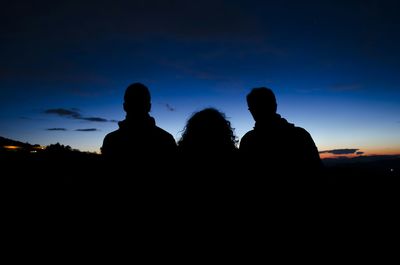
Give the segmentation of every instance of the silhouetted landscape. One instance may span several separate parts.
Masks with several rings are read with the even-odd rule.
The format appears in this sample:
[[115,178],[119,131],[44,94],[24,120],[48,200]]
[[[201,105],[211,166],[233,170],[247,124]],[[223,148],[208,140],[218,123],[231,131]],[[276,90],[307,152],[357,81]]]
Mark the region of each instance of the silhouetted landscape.
[[[102,163],[102,156],[96,153],[84,152],[58,143],[52,144],[44,147],[37,144],[31,144],[0,137],[0,157],[3,169],[9,165],[13,165],[20,170],[27,170],[26,165],[30,166],[34,169],[39,168],[39,166],[46,165],[50,168],[59,165],[68,171],[74,171],[74,176],[67,176],[71,179],[78,179],[93,178],[92,174],[82,175],[88,171],[90,166],[93,173]],[[372,181],[382,182],[389,181],[400,176],[400,155],[383,155],[365,156],[361,155],[356,157],[348,158],[349,157],[328,158],[322,159],[324,166],[324,171],[321,178],[329,178],[341,185],[355,185],[355,182]],[[38,176],[49,173],[46,168],[41,168],[40,174],[35,170],[30,171],[32,176]],[[53,178],[61,178],[66,171],[62,171],[61,174],[54,174]],[[129,172],[125,172],[128,178]]]
[[[297,175],[292,178],[271,172],[255,176],[249,175],[245,168],[235,165],[224,171],[214,171],[210,168],[203,169],[191,168],[192,164],[184,165],[178,160],[168,159],[172,163],[169,167],[155,166],[151,162],[138,164],[115,161],[108,164],[100,154],[79,151],[59,143],[43,146],[16,141],[0,137],[0,159],[2,172],[9,172],[2,175],[3,183],[11,181],[12,185],[5,185],[6,204],[14,216],[33,216],[38,215],[61,218],[65,222],[81,227],[81,218],[88,218],[94,222],[98,222],[97,217],[105,224],[109,220],[126,220],[133,212],[142,226],[155,226],[156,231],[164,229],[165,224],[180,228],[190,226],[191,222],[207,222],[208,218],[215,218],[216,222],[226,229],[230,226],[222,222],[243,222],[241,220],[262,220],[266,210],[277,226],[291,223],[297,216],[308,215],[317,217],[318,224],[295,220],[298,224],[303,223],[316,229],[328,221],[334,224],[339,223],[346,227],[343,218],[368,214],[373,211],[391,215],[397,196],[397,182],[400,170],[400,156],[361,156],[353,158],[323,159],[324,169],[317,179],[307,179],[308,176]],[[225,161],[221,158],[220,163],[229,165],[232,161]],[[277,175],[284,180],[276,180]]]

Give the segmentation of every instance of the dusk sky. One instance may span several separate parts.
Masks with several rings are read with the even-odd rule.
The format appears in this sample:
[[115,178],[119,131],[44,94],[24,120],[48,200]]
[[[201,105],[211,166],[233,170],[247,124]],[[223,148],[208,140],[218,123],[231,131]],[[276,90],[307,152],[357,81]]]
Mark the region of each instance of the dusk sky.
[[152,0],[134,1],[6,1],[2,0],[0,11],[0,136],[34,144],[46,145],[58,142],[83,151],[99,151],[105,135],[119,127],[116,121],[124,120],[125,115],[122,105],[124,91],[130,83],[140,82],[148,86],[152,95],[152,114],[158,126],[168,131],[178,140],[187,120],[193,112],[209,107],[214,107],[225,113],[231,122],[239,139],[255,125],[246,105],[246,94],[254,87],[267,86],[276,93],[279,113],[290,122],[307,129],[320,151],[328,151],[321,155],[370,154],[400,154],[400,1],[377,0],[261,1],[208,0],[194,1]]

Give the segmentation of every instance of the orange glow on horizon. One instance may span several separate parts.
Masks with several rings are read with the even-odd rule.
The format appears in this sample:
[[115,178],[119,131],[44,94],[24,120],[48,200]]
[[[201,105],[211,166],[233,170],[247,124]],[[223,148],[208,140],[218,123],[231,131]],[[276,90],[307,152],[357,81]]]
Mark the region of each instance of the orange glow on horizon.
[[44,146],[33,146],[33,149],[36,150],[44,150],[47,148]]
[[8,145],[10,146],[4,146],[2,147],[8,150],[17,150],[23,148],[19,146],[14,146]]
[[321,159],[332,158],[337,158],[342,157],[353,158],[363,156],[375,156],[388,155],[392,155],[396,156],[396,155],[400,156],[400,150],[375,150],[373,151],[367,151],[361,154],[355,154],[357,153],[349,154],[340,154],[324,153],[320,153],[319,155]]

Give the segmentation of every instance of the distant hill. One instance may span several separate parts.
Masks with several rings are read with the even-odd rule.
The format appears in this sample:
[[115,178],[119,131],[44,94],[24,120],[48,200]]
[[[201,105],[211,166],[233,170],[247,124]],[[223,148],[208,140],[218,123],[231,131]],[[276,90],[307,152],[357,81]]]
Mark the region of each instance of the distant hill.
[[36,146],[38,145],[34,145],[27,143],[25,143],[18,141],[6,138],[0,136],[0,147],[7,146],[16,146],[29,149],[30,148],[34,147],[32,146]]
[[37,144],[33,145],[29,143],[25,143],[3,137],[0,137],[0,161],[6,161],[7,166],[11,166],[11,165],[19,170],[27,170],[30,174],[29,167],[41,167],[45,166],[47,169],[52,168],[58,170],[58,167],[64,167],[77,168],[84,167],[88,163],[92,163],[92,168],[94,167],[93,163],[97,161],[100,157],[97,153],[81,152],[81,151],[59,143],[52,144],[45,146],[41,146]]
[[359,156],[351,158],[350,158],[343,156],[335,158],[328,158],[322,159],[323,163],[328,167],[332,166],[343,165],[357,164],[374,163],[381,163],[400,162],[400,155],[373,155],[371,156]]
[[400,155],[376,155],[374,156],[362,156],[351,158],[344,157],[323,159],[322,161],[326,167],[328,174],[341,177],[375,177],[400,177]]

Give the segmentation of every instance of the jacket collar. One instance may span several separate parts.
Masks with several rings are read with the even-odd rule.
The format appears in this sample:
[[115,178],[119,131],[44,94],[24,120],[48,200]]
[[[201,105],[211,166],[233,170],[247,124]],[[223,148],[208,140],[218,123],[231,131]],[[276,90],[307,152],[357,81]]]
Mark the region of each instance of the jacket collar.
[[142,117],[137,116],[133,116],[127,115],[125,119],[125,120],[119,122],[118,124],[121,130],[122,129],[130,129],[149,128],[154,127],[156,126],[155,119],[149,115],[148,114],[145,116],[140,116]]
[[279,114],[274,114],[274,115],[266,119],[263,119],[256,121],[254,128],[256,130],[277,130],[289,127],[294,127],[294,124],[289,123],[286,119],[282,118]]

